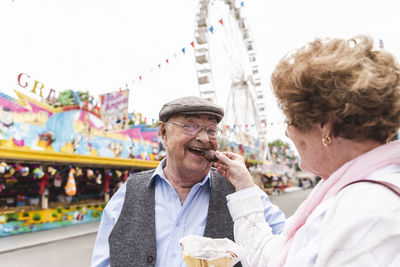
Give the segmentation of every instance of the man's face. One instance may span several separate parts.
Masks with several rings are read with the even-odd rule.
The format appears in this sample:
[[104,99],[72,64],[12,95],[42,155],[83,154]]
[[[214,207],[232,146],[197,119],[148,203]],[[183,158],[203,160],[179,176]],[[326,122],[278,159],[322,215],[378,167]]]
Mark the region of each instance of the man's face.
[[174,123],[183,124],[198,124],[202,126],[218,126],[214,116],[203,114],[198,115],[177,115],[170,118],[168,122],[161,122],[159,127],[163,142],[167,155],[167,166],[170,165],[179,172],[181,171],[195,173],[203,178],[213,165],[205,159],[198,150],[217,150],[218,146],[218,142],[217,138],[210,138],[203,128],[197,135],[193,136],[186,134],[184,128]]

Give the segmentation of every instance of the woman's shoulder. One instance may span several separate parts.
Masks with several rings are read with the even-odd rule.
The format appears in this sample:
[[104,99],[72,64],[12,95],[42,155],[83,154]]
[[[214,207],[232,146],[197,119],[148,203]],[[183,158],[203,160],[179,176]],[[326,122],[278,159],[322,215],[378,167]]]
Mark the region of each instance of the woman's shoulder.
[[[320,238],[320,243],[321,247],[320,251],[321,261],[323,258],[330,259],[335,258],[340,259],[340,262],[357,262],[358,257],[362,254],[364,259],[373,259],[377,255],[382,255],[381,260],[386,258],[384,250],[389,250],[394,246],[400,242],[400,208],[400,197],[385,187],[378,184],[366,182],[352,184],[345,188],[333,199],[326,211],[323,222]],[[378,180],[392,182],[399,186],[400,174],[383,177]],[[378,266],[389,266],[384,264]]]
[[[361,205],[366,204],[372,204],[371,202],[379,204],[391,204],[386,201],[394,202],[392,203],[400,205],[400,201],[392,201],[395,200],[400,200],[400,196],[396,194],[389,188],[381,184],[367,181],[369,180],[379,182],[384,182],[392,184],[396,187],[400,188],[400,173],[392,173],[384,176],[372,178],[373,179],[365,179],[366,181],[359,182],[351,184],[347,186],[341,190],[336,197],[337,198],[335,202],[350,201],[358,201],[353,203],[354,205],[359,204]],[[361,204],[357,202],[362,201]]]
[[[369,182],[360,182],[349,185],[340,191],[336,197],[333,206],[337,209],[350,212],[371,212],[382,213],[395,210],[400,208],[400,197],[388,188],[380,184]],[[400,188],[400,173],[388,175],[379,179],[373,179],[375,180],[388,182]]]
[[[328,225],[332,224],[332,228],[338,225],[344,225],[352,223],[366,226],[379,220],[382,224],[385,220],[396,221],[400,224],[400,197],[389,189],[379,184],[367,182],[358,182],[350,185],[341,190],[331,202],[328,208],[327,208],[324,221]],[[400,186],[400,173],[393,173],[375,180],[390,182],[397,186]]]

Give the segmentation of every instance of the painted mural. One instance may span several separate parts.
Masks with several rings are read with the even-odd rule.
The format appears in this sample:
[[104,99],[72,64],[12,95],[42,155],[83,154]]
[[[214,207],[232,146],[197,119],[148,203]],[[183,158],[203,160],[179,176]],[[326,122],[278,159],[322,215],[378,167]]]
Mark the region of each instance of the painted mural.
[[19,148],[79,154],[97,156],[119,158],[133,158],[147,160],[159,160],[160,142],[157,128],[150,128],[145,125],[131,125],[127,129],[116,131],[111,131],[106,128],[104,123],[98,114],[79,106],[57,109],[54,113],[54,108],[33,100],[19,93],[20,99],[15,99],[0,92],[0,146],[12,148]]

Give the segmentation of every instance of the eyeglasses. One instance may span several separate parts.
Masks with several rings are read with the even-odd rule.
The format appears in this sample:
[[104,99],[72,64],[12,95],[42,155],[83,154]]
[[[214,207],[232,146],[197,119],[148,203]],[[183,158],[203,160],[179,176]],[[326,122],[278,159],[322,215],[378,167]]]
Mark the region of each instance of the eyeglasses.
[[166,123],[170,123],[179,126],[183,128],[185,134],[191,136],[195,136],[201,132],[204,129],[209,138],[214,139],[215,139],[221,136],[222,132],[223,131],[219,128],[215,126],[204,126],[197,124],[188,124],[169,121]]

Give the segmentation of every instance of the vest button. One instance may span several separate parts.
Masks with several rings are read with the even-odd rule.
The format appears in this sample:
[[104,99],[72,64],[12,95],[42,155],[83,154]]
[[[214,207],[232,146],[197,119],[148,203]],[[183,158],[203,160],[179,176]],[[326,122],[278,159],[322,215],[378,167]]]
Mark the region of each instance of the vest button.
[[155,261],[154,260],[153,256],[148,256],[147,258],[147,262],[151,263],[151,262]]

